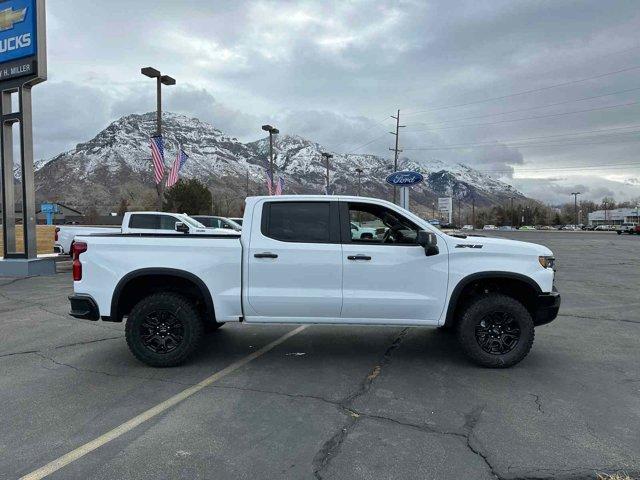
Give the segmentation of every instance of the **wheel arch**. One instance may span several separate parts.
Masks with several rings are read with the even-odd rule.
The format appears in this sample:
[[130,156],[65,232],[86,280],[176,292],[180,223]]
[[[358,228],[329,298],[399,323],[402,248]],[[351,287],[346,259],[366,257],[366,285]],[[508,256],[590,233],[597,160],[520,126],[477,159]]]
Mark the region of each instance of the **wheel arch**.
[[130,272],[120,279],[114,290],[111,301],[111,315],[110,320],[114,322],[121,322],[124,315],[128,314],[135,303],[143,297],[153,292],[164,291],[180,293],[196,301],[205,316],[205,320],[215,321],[215,310],[212,296],[204,281],[192,273],[183,270],[167,268],[145,268]]
[[531,277],[513,272],[493,271],[475,273],[465,277],[458,282],[452,291],[447,309],[444,327],[454,327],[458,319],[458,314],[468,297],[472,298],[482,293],[487,289],[492,292],[498,291],[512,296],[523,303],[533,317],[535,312],[535,301],[538,295],[542,293],[540,286]]

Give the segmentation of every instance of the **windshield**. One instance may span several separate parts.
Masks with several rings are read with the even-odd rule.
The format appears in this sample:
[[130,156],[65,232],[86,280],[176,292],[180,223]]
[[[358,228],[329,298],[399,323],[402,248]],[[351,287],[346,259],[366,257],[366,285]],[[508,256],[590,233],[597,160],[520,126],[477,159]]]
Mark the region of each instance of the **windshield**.
[[203,224],[185,214],[179,214],[178,217],[185,223],[190,226],[194,228],[206,228]]

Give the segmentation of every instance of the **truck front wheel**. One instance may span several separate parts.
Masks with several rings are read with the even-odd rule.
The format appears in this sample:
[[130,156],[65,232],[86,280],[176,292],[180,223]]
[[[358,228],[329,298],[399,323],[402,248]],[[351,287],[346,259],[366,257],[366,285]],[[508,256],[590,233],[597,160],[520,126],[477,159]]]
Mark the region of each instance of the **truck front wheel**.
[[507,368],[520,362],[529,352],[532,346],[534,338],[534,325],[530,313],[520,302],[511,297],[500,294],[488,294],[469,304],[463,313],[457,325],[457,336],[464,353],[472,360],[481,366],[493,368]]
[[203,335],[203,322],[194,304],[185,297],[176,293],[164,292],[150,295],[139,301],[133,308],[128,317],[126,325],[126,339],[129,349],[136,358],[150,366],[157,367],[169,367],[176,366],[184,362],[198,348]]

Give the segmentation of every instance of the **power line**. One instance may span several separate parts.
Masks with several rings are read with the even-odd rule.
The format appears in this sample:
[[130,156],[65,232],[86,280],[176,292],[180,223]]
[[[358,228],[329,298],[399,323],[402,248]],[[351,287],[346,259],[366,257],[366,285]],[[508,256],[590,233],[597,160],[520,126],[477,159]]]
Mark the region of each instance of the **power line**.
[[[605,141],[598,141],[598,137],[594,137],[593,141],[587,137],[582,143],[580,138],[572,138],[551,140],[547,142],[533,142],[523,143],[503,141],[495,142],[472,143],[462,144],[453,144],[437,146],[408,148],[404,150],[409,151],[428,151],[466,149],[471,149],[491,147],[502,147],[523,148],[543,146],[550,146],[591,145],[609,143],[631,143],[640,140],[640,139],[632,140],[619,139],[617,140],[605,140],[609,137],[618,137],[624,135],[633,135],[640,134],[640,130],[636,131],[624,132],[619,132],[603,135],[599,135],[599,137],[604,137]],[[567,140],[564,142],[561,140]]]
[[639,104],[639,101],[621,104],[580,110],[575,111],[541,115],[514,119],[503,120],[495,122],[484,123],[468,124],[449,126],[419,130],[408,131],[408,133],[416,133],[424,131],[431,131],[465,127],[480,126],[485,126],[501,124],[522,121],[545,118],[549,118],[582,113],[602,110],[618,108]]
[[532,107],[522,109],[518,109],[505,112],[496,113],[466,117],[461,117],[453,119],[447,119],[442,122],[430,124],[417,123],[414,125],[419,125],[428,127],[435,125],[441,125],[452,122],[457,121],[491,117],[504,115],[526,111],[541,109],[561,105],[604,97],[619,94],[640,90],[640,87],[630,89],[594,96],[579,98],[581,99],[570,100]]
[[574,170],[593,169],[598,170],[616,168],[640,167],[640,162],[631,162],[629,163],[603,164],[595,165],[579,165],[563,167],[541,167],[529,169],[519,169],[521,168],[487,170],[470,168],[481,173],[510,173],[531,172],[554,171]]
[[414,112],[406,113],[405,116],[412,116],[427,112],[448,109],[484,103],[491,101],[504,99],[527,94],[548,90],[554,88],[571,85],[601,78],[626,72],[640,69],[640,65],[639,65],[598,75],[547,86],[535,89],[527,90],[505,95],[469,102],[436,107]]
[[[636,128],[640,128],[640,124],[635,124],[622,127],[615,127],[604,129],[592,130],[569,133],[540,136],[522,138],[497,140],[489,142],[478,142],[442,145],[440,147],[453,147],[476,146],[492,146],[510,142],[525,142],[525,141],[542,139],[564,137],[568,137],[587,134],[613,132],[617,130],[623,130]],[[409,150],[428,149],[433,147],[417,147],[405,149]],[[619,133],[637,133],[635,132],[616,132]]]
[[[399,149],[399,136],[400,128],[405,128],[405,125],[400,125],[400,109],[397,109],[397,116],[392,116],[390,117],[396,120],[396,128],[395,132],[388,132],[395,136],[395,148],[389,148],[389,150],[394,152],[394,172],[398,171],[398,154],[404,150]],[[397,187],[394,186],[394,193],[393,197],[394,203],[397,203]]]

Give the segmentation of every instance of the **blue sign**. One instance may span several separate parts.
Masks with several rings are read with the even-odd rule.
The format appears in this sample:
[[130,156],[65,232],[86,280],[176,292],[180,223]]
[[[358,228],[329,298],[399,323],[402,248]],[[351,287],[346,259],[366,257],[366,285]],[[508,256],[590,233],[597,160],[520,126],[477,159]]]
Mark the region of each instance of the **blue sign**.
[[418,172],[406,171],[402,171],[398,172],[395,172],[386,177],[386,182],[394,186],[399,187],[407,187],[415,185],[423,181],[424,179],[423,175]]
[[37,45],[36,0],[9,0],[0,3],[0,64],[27,57],[35,56],[37,52]]

